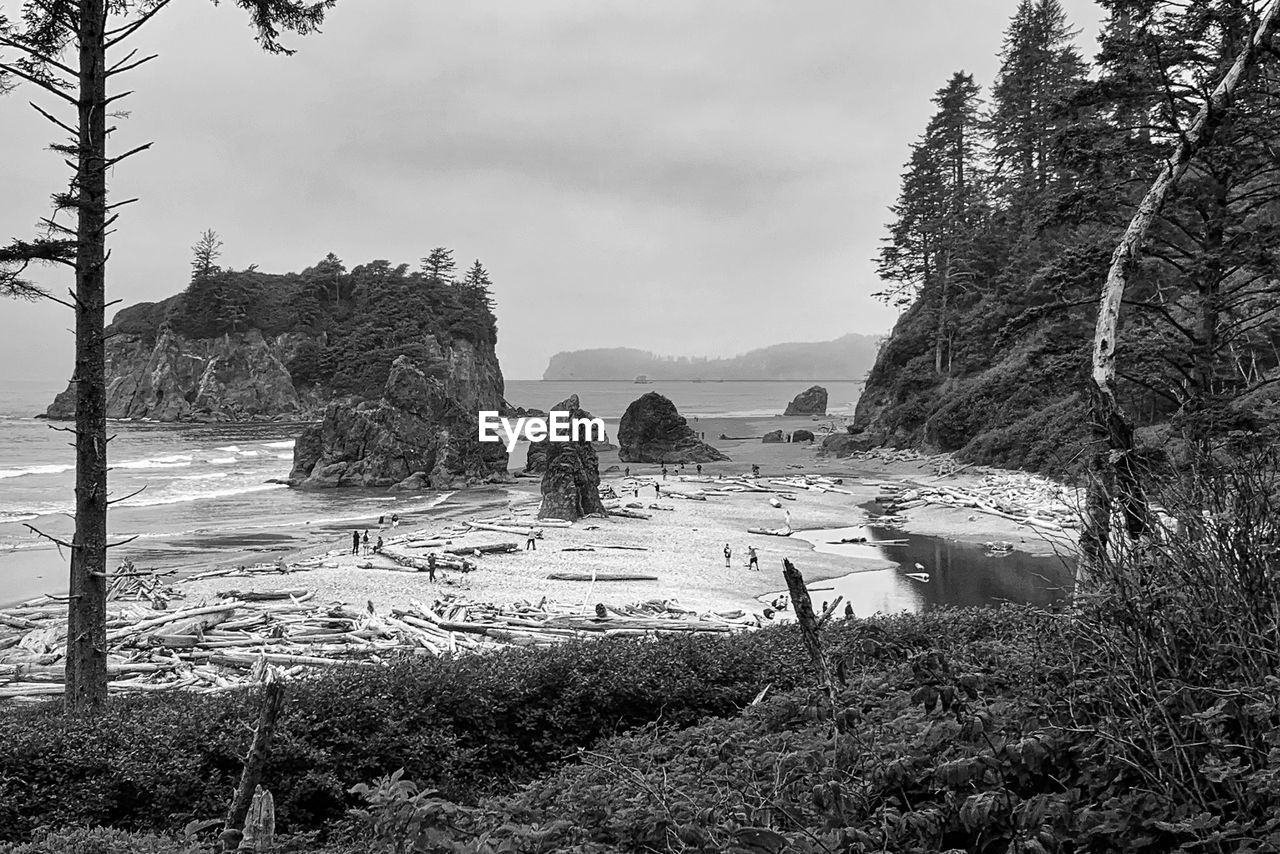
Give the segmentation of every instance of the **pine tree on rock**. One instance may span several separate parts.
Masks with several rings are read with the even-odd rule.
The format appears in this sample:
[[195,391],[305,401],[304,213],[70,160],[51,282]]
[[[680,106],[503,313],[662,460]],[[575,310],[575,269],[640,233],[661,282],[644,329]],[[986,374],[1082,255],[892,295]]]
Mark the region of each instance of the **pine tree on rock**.
[[221,270],[215,263],[221,255],[223,242],[213,229],[207,229],[201,236],[197,243],[192,246],[193,258],[191,265],[193,278],[206,277]]
[[447,284],[452,283],[454,273],[456,268],[452,250],[442,247],[437,247],[431,251],[427,257],[421,259],[421,269],[428,281],[437,284]]

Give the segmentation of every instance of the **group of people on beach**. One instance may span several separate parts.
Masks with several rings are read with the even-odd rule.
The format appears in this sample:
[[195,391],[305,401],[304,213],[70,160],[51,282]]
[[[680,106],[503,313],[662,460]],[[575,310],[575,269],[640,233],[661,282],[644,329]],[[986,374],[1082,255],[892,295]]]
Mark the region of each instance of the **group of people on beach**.
[[[384,544],[383,539],[380,535],[376,537],[376,541],[371,548],[368,529],[362,531],[352,530],[352,546],[351,555],[365,556],[382,553]],[[390,526],[394,528],[398,527],[399,519],[398,514],[392,514],[390,518]],[[386,516],[379,516],[377,522],[380,531],[387,526]]]
[[[750,570],[759,571],[758,555],[754,546],[748,546],[747,550],[748,558],[747,568]],[[731,567],[732,551],[730,544],[726,543],[723,549],[726,569]]]
[[366,528],[362,533],[357,530],[352,532],[352,555],[359,555],[368,556],[371,554],[381,554],[384,545],[383,538],[377,535],[376,542],[371,549],[368,530]]

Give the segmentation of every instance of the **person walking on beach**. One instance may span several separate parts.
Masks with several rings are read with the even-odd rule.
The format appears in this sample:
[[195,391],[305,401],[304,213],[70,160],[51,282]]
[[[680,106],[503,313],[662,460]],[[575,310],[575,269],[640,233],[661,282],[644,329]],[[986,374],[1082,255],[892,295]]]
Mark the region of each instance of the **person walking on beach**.
[[786,532],[791,533],[792,531],[792,527],[790,509],[784,510],[785,516]]
[[748,569],[752,570],[759,571],[758,557],[754,546],[750,546],[748,549],[748,554],[749,558]]
[[363,533],[362,543],[363,555],[366,556],[369,554],[370,545],[367,529]]
[[353,531],[352,536],[352,555],[358,555],[360,543],[360,535],[358,531]]
[[723,552],[725,560],[725,564],[726,568],[731,567],[731,550],[730,546],[727,542],[724,547]]
[[702,473],[702,466],[699,462],[696,467],[697,474],[700,476]]
[[664,463],[661,470],[662,479],[665,481],[667,479],[668,471]]
[[428,577],[430,582],[434,583],[437,563],[437,558],[435,552],[429,552],[427,557]]
[[527,536],[525,550],[536,550],[536,537],[535,532],[531,530]]
[[399,518],[397,514],[392,514],[391,521],[392,528],[396,528],[398,526]]
[[624,477],[630,477],[630,471],[629,466],[624,469]]
[[657,482],[654,483],[655,494],[655,498],[660,496],[660,484]]

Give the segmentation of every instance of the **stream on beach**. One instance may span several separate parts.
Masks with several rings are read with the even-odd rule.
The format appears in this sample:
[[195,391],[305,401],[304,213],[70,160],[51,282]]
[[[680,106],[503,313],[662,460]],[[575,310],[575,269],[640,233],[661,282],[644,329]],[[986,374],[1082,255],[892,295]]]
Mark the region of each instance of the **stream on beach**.
[[[1010,602],[1045,606],[1065,597],[1072,590],[1074,563],[1070,556],[1041,556],[1015,550],[993,553],[983,545],[958,542],[932,536],[910,534],[893,527],[870,525],[829,529],[797,531],[793,536],[813,543],[815,551],[843,556],[858,561],[890,561],[891,568],[859,570],[844,576],[807,582],[815,610],[839,596],[844,598],[836,613],[842,614],[846,603],[851,605],[856,616],[905,611],[922,611],[943,605],[964,606],[995,605]],[[759,597],[763,603],[770,603],[782,590]],[[839,543],[847,539],[865,539],[866,543]],[[790,617],[789,609],[781,618]]]

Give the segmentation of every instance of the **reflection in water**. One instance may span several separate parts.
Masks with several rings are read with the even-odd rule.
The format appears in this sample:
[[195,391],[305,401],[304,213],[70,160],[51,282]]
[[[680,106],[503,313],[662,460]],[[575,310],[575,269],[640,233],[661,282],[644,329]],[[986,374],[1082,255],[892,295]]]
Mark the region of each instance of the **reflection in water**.
[[[816,551],[850,557],[852,574],[809,584],[815,608],[841,595],[859,617],[879,612],[919,611],[942,605],[975,606],[1009,602],[1047,605],[1065,596],[1071,589],[1074,567],[1070,557],[1040,557],[1016,551],[992,556],[983,546],[948,541],[942,538],[908,534],[892,528],[869,526],[795,532],[793,536],[813,543]],[[927,583],[908,577],[907,573],[928,573]],[[834,540],[865,538],[867,543],[839,543]],[[882,570],[886,561],[895,565]],[[767,602],[773,595],[761,598]]]

